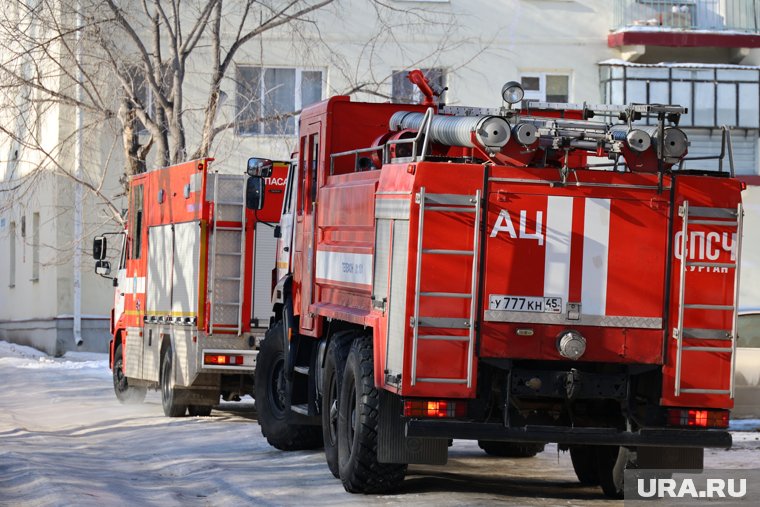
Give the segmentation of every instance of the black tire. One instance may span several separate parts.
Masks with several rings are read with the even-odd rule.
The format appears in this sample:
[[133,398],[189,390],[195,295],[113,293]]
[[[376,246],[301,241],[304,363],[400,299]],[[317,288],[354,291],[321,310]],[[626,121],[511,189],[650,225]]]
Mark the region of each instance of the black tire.
[[326,462],[331,472],[335,477],[339,479],[338,436],[338,408],[344,370],[348,354],[354,334],[336,334],[331,340],[326,353],[323,379],[321,411],[322,419],[322,430]]
[[625,447],[611,446],[595,446],[595,452],[597,471],[600,486],[607,497],[615,499],[623,499],[624,495],[624,472],[628,464],[629,452]]
[[123,365],[123,357],[121,344],[116,346],[114,357],[114,361],[112,370],[114,390],[117,398],[122,404],[135,404],[142,403],[146,396],[147,388],[130,386],[127,378],[124,374]]
[[180,417],[184,416],[187,410],[187,406],[176,402],[176,390],[174,386],[173,359],[173,351],[171,345],[167,346],[162,355],[160,381],[162,404],[164,414],[168,417]]
[[523,458],[528,458],[533,457],[544,450],[546,444],[520,443],[478,440],[478,445],[488,455],[500,457]]
[[571,446],[569,450],[573,468],[580,483],[584,485],[593,486],[599,485],[600,483],[597,471],[596,459],[594,446],[587,446]]
[[307,425],[291,424],[287,422],[288,415],[290,411],[290,401],[287,397],[287,390],[285,372],[285,357],[283,347],[282,323],[280,321],[267,331],[264,341],[261,344],[257,359],[254,384],[256,409],[262,434],[270,445],[283,451],[321,448],[322,442],[322,433],[319,425]]
[[377,457],[377,435],[380,400],[381,392],[375,388],[374,381],[372,345],[372,337],[360,337],[353,342],[347,358],[339,402],[338,441],[340,478],[346,491],[353,493],[385,493],[397,489],[403,481],[407,470],[407,464],[395,464],[379,463]]
[[188,405],[188,415],[195,417],[205,417],[210,416],[211,411],[213,406],[199,405]]

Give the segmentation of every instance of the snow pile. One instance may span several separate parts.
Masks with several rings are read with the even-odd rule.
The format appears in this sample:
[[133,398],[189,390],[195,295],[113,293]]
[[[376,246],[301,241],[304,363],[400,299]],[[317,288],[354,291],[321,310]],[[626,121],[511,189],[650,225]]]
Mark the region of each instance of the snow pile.
[[5,365],[28,369],[85,370],[92,370],[105,372],[109,374],[108,359],[105,354],[82,352],[67,352],[63,357],[57,358],[51,357],[40,351],[31,347],[9,343],[5,341],[0,341],[0,365]]
[[756,432],[760,431],[760,419],[736,419],[730,421],[730,425],[729,429],[732,431],[741,432]]

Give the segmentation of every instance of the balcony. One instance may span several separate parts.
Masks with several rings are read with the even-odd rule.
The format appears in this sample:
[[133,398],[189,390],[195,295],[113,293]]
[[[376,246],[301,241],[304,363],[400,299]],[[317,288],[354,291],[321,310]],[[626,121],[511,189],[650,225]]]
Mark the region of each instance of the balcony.
[[711,48],[747,49],[760,47],[760,3],[756,0],[613,0],[613,27],[608,39],[609,47],[618,48],[640,46],[654,46],[674,48]]

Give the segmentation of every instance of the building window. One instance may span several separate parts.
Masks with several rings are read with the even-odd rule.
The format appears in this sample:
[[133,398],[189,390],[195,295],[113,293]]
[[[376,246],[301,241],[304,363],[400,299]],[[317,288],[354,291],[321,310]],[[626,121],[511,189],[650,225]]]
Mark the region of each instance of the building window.
[[564,103],[569,102],[569,75],[564,74],[542,73],[523,73],[521,76],[521,84],[525,92],[525,101]]
[[39,277],[40,255],[39,256],[40,244],[40,216],[39,212],[34,212],[32,218],[32,225],[33,229],[32,234],[32,281],[38,281]]
[[266,68],[251,66],[238,66],[236,70],[236,133],[240,135],[295,135],[295,114],[305,107],[321,100],[323,88],[323,74],[321,70],[295,68]]
[[[149,118],[155,119],[156,110],[154,92],[147,79],[142,67],[135,66],[130,69],[130,84],[132,88],[131,92],[135,98],[142,106],[141,108]],[[171,85],[172,76],[169,66],[163,67],[162,78],[162,82],[158,85],[164,90],[168,89]],[[149,134],[147,128],[138,117],[136,119],[135,129],[137,134]],[[132,107],[137,108],[137,104],[129,102]]]
[[[739,128],[760,128],[760,67],[720,65],[670,64],[647,65],[643,64],[624,64],[600,63],[600,82],[603,101],[610,104],[656,103],[686,106],[689,112],[681,116],[680,126],[710,128],[726,125]],[[656,120],[646,119],[647,123],[654,124]]]
[[[416,85],[410,82],[408,78],[409,71],[398,71],[393,73],[392,78],[392,100],[396,103],[420,103],[422,99],[420,92]],[[445,88],[445,70],[441,68],[430,68],[428,69],[421,69],[424,75],[425,75],[434,91],[438,91],[442,93],[438,99],[439,103],[444,101],[443,92]]]
[[141,252],[143,229],[143,185],[136,185],[132,190],[132,208],[133,212],[132,223],[130,229],[130,233],[132,236],[132,240],[131,259],[139,259],[141,256]]
[[16,273],[16,222],[10,222],[9,231],[9,287],[15,287]]

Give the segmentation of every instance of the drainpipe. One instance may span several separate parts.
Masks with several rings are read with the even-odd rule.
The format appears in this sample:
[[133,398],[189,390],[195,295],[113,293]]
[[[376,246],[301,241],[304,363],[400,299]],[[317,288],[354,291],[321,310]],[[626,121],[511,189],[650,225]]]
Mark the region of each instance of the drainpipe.
[[[83,192],[82,185],[75,182],[74,209],[74,225],[73,288],[73,335],[76,346],[80,347],[83,343],[81,331],[81,297],[82,287],[81,270],[82,224]],[[81,12],[81,3],[77,1],[77,10],[76,23],[77,27],[75,56],[77,65],[76,99],[78,103],[76,107],[75,142],[74,158],[76,180],[81,180],[83,176],[82,164],[84,112],[81,106],[84,96],[83,90],[82,53],[81,31],[83,24],[83,18]]]

